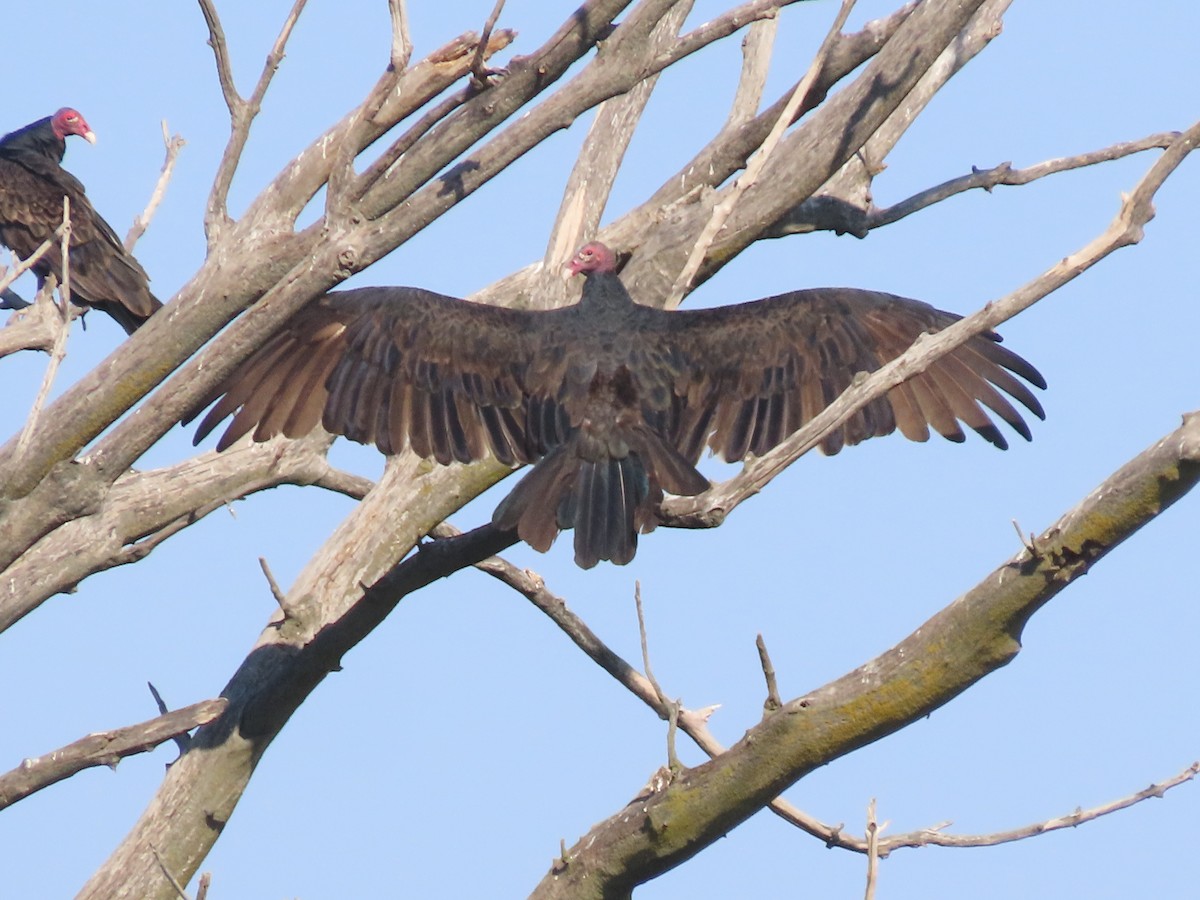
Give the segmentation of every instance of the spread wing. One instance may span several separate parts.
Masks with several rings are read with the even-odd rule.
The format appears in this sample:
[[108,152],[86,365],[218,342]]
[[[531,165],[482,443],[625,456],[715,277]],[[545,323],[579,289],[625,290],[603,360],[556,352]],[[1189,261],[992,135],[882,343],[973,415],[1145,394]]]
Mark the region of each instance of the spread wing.
[[[821,412],[851,384],[857,372],[872,372],[903,353],[923,332],[937,332],[961,318],[918,301],[879,292],[844,288],[822,288],[794,292],[741,305],[663,314],[664,339],[675,351],[671,364],[674,398],[666,417],[672,440],[685,458],[695,462],[706,444],[728,461],[765,453]],[[1008,398],[1013,398],[1040,419],[1044,410],[1025,382],[1044,389],[1046,381],[1030,363],[1001,345],[997,334],[978,335],[865,407],[821,443],[823,451],[831,455],[845,446],[898,429],[911,440],[926,441],[932,428],[952,441],[964,441],[963,423],[1003,450],[1008,443],[991,416],[1003,421],[1028,440],[1030,428]]]
[[407,448],[443,463],[477,460],[489,451],[508,464],[533,462],[563,439],[567,425],[558,396],[567,369],[569,316],[486,306],[410,287],[373,287],[327,294],[303,309],[222,384],[203,405],[217,401],[198,428],[197,443],[228,415],[236,413],[217,445],[221,450],[249,432],[258,441],[280,434],[295,437],[309,433],[319,422],[330,432],[375,445],[387,455]]
[[[136,259],[126,251],[115,232],[90,204],[80,182],[52,161],[27,153],[19,160],[0,156],[0,240],[20,257],[27,258],[50,236],[62,221],[63,195],[70,197],[72,231],[70,248],[72,296],[78,303],[103,309],[131,332],[162,305],[148,289],[148,276]],[[43,277],[51,273],[62,278],[61,252],[57,243],[34,269]]]

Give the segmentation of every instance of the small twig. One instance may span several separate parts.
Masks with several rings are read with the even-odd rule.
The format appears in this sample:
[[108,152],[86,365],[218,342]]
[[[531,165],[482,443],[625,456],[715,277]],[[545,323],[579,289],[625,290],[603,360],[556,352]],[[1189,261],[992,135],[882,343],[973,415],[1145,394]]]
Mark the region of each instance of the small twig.
[[70,289],[70,245],[71,229],[69,196],[63,195],[63,221],[56,232],[60,237],[62,280],[59,290],[60,297],[58,326],[50,352],[50,358],[39,389],[15,447],[14,458],[19,461],[23,457],[49,394],[60,365],[66,354],[66,345],[71,322]]
[[162,872],[176,892],[177,896],[183,900],[191,900],[182,886],[170,871],[161,857],[156,847],[150,844],[150,848]]
[[244,102],[237,91],[233,76],[227,43],[220,20],[212,0],[198,0],[201,11],[205,19],[209,33],[208,44],[213,51],[220,86],[228,109],[231,115],[235,115],[238,109]]
[[6,289],[19,277],[39,262],[60,240],[67,226],[65,222],[57,227],[52,235],[45,240],[30,256],[23,260],[18,259],[15,265],[7,270],[0,278],[0,291]]
[[152,695],[160,714],[166,714],[169,710],[162,697],[153,683],[148,681],[147,686]]
[[[70,270],[71,269],[69,252],[71,235],[70,200],[69,196],[64,194],[63,199],[63,207],[62,226],[60,240],[60,249],[62,274],[60,288],[60,298],[64,313],[68,309],[71,295]],[[64,314],[64,318],[69,322],[69,315]]]
[[1036,544],[1036,537],[1031,533],[1027,534],[1023,532],[1016,519],[1012,519],[1012,524],[1023,546],[1030,555],[1034,557],[1038,557],[1039,553]]
[[131,251],[136,243],[145,232],[164,196],[180,151],[187,142],[179,134],[170,137],[167,122],[163,119],[161,123],[165,152],[165,159],[157,181],[145,209],[134,221],[124,241],[125,250]]
[[829,52],[841,34],[841,30],[855,4],[855,0],[843,0],[838,14],[807,71],[797,86],[771,130],[757,152],[748,160],[745,170],[727,194],[713,209],[709,220],[700,233],[684,266],[675,281],[664,305],[669,309],[678,307],[704,260],[706,254],[716,236],[747,189],[756,182],[760,173],[811,90],[822,70]]
[[285,615],[289,614],[286,595],[281,589],[274,577],[265,558],[260,556],[258,559],[262,571],[267,581],[272,594],[279,606],[284,611]]
[[478,89],[485,89],[488,85],[488,77],[496,73],[496,70],[485,67],[485,52],[494,28],[505,4],[505,0],[496,0],[494,7],[484,25],[479,42],[476,47],[471,66],[472,84]]
[[679,699],[671,700],[667,698],[652,671],[651,667],[644,613],[640,590],[640,581],[635,581],[635,602],[645,675],[655,691],[662,706],[666,710],[668,723],[667,746],[668,766],[671,772],[681,771],[682,767],[676,752],[676,736],[678,728],[679,716],[682,704]]
[[669,706],[670,701],[668,701],[652,671],[649,655],[647,633],[645,625],[644,612],[640,591],[640,581],[635,581],[635,603],[638,622],[641,650],[645,675],[658,697],[661,703]]
[[206,900],[208,891],[212,878],[211,872],[205,872],[199,876],[196,900]]
[[391,22],[392,37],[390,55],[390,64],[394,72],[401,72],[406,68],[411,57],[413,48],[408,27],[408,19],[404,0],[387,0]]
[[867,851],[867,872],[865,896],[865,900],[874,900],[877,880],[879,855],[878,850],[878,834],[879,828],[876,816],[876,799],[872,798],[868,805],[866,829]]
[[761,633],[756,636],[756,644],[767,688],[767,696],[764,702],[764,713],[771,713],[781,708],[782,702],[779,694],[776,673],[766,647]]

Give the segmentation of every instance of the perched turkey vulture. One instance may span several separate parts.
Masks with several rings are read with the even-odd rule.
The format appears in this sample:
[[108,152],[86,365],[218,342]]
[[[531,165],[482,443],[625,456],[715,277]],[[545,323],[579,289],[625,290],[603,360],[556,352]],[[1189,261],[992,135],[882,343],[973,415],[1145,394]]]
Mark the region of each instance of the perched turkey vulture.
[[[489,451],[506,464],[537,463],[495,510],[492,521],[544,552],[562,529],[575,528],[575,560],[586,569],[605,559],[624,565],[636,554],[637,534],[654,528],[663,494],[698,495],[711,485],[694,467],[706,445],[729,462],[770,450],[835,400],[860,372],[874,371],[906,350],[922,332],[936,332],[960,318],[918,301],[872,291],[843,288],[808,289],[734,306],[690,311],[666,311],[634,303],[616,273],[614,254],[601,243],[582,247],[568,269],[586,276],[580,303],[546,312],[498,308],[405,287],[373,287],[326,294],[297,314],[198,408],[216,402],[198,427],[197,443],[230,414],[235,415],[217,445],[219,451],[251,431],[255,440],[307,434],[317,425],[393,455],[406,448],[442,463],[478,460]],[[1032,436],[1024,420],[997,387],[1042,419],[1043,408],[1023,381],[1045,388],[1040,372],[989,333],[973,338],[864,408],[821,442],[825,453],[898,429],[912,440],[925,441],[931,427],[952,441],[964,441],[960,420],[1002,450],[1008,444],[980,403],[1028,440]]]
[[[65,153],[67,135],[78,135],[93,144],[96,137],[82,116],[72,108],[64,108],[55,113],[0,138],[0,241],[20,257],[27,258],[52,234],[62,221],[64,195],[70,198],[71,225],[70,264],[71,300],[81,306],[98,308],[112,317],[130,334],[163,304],[148,289],[148,276],[136,259],[125,250],[120,239],[87,200],[83,185],[60,165]],[[41,280],[52,273],[61,281],[62,273],[60,247],[57,242],[33,269]]]

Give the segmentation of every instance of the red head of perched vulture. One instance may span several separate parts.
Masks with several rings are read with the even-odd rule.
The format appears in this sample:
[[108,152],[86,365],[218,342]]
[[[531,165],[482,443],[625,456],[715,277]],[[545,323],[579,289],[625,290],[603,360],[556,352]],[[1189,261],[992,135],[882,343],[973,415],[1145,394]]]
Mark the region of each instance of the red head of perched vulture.
[[[326,294],[302,311],[248,360],[203,404],[217,401],[198,428],[197,443],[226,417],[236,412],[217,449],[253,431],[253,440],[304,435],[318,425],[393,455],[406,448],[442,463],[477,460],[489,452],[507,464],[535,464],[497,508],[492,521],[544,552],[562,529],[574,528],[575,559],[585,569],[604,559],[624,565],[635,555],[638,533],[653,529],[664,492],[697,496],[710,484],[694,467],[706,445],[729,462],[765,453],[818,414],[849,386],[857,372],[872,372],[907,349],[921,333],[939,331],[959,318],[918,301],[872,291],[843,288],[808,289],[730,307],[670,312],[634,303],[617,275],[614,254],[601,243],[589,243],[568,266],[586,278],[579,304],[546,311],[515,310],[471,303],[409,287],[374,287]],[[1022,417],[997,387],[1042,418],[1042,407],[1023,381],[1046,387],[1036,368],[985,334],[972,339],[865,407],[821,443],[826,454],[896,429],[917,442],[927,440],[930,426],[952,441],[963,441],[962,421],[1000,449],[1008,444],[980,403],[1028,440],[1031,433]]]
[[[97,138],[81,115],[72,108],[66,108],[0,138],[0,242],[23,259],[31,255],[62,224],[64,195],[70,198],[71,235],[70,248],[71,299],[78,305],[97,308],[111,316],[130,334],[162,305],[148,289],[148,276],[137,261],[124,248],[118,236],[87,200],[83,185],[60,165],[66,150],[66,136],[78,135],[93,144]],[[33,268],[40,280],[52,273],[61,281],[62,271],[60,245],[56,242]]]

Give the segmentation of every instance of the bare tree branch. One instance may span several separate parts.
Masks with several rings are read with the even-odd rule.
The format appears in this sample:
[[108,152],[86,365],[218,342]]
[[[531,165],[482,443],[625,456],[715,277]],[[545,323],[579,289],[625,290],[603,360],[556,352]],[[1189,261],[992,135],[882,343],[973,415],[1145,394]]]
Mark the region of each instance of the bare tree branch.
[[943,833],[938,827],[879,841],[879,855],[884,856],[899,848],[930,846],[957,847],[976,847],[991,846],[1034,837],[1057,830],[1074,827],[1125,809],[1152,798],[1162,798],[1168,790],[1193,780],[1200,772],[1200,762],[1194,762],[1178,774],[1125,797],[1086,810],[1076,809],[1073,813],[1003,832],[978,835],[952,835]]
[[[551,233],[537,286],[532,292],[536,298],[533,308],[550,308],[566,304],[570,289],[562,277],[562,267],[586,238],[596,233],[625,154],[657,81],[657,76],[651,76],[637,84],[626,93],[605,101],[599,107],[564,189],[563,198]],[[676,42],[679,30],[694,4],[689,1],[677,4],[664,15],[652,32],[644,49],[645,57],[650,58]]]
[[988,169],[972,169],[971,174],[957,177],[920,192],[891,206],[866,210],[848,203],[831,203],[829,197],[823,194],[806,201],[779,220],[770,231],[770,236],[775,237],[821,230],[831,230],[863,238],[873,229],[894,223],[932,205],[969,190],[981,189],[990,193],[996,186],[1016,186],[1028,184],[1048,176],[1122,158],[1151,149],[1167,149],[1179,136],[1180,132],[1161,132],[1133,141],[1118,143],[1106,148],[1049,160],[1022,169],[1013,169],[1011,163],[1005,162]]
[[87,768],[102,765],[114,767],[122,758],[150,750],[162,743],[219,717],[227,705],[226,699],[220,698],[200,702],[141,723],[105,732],[94,733],[64,747],[42,756],[24,760],[20,766],[0,776],[0,810],[40,790]]
[[59,317],[47,367],[25,424],[16,441],[14,455],[18,462],[25,454],[60,366],[66,354],[66,345],[69,334],[71,321],[70,286],[70,251],[71,230],[70,197],[65,195],[62,199],[63,215],[61,224],[55,233],[59,235],[62,278],[59,288],[60,300],[58,307]]
[[761,103],[770,66],[775,39],[778,31],[778,15],[754,22],[748,29],[742,44],[743,64],[733,102],[723,131],[740,128],[752,121]]
[[265,444],[246,443],[221,453],[210,452],[167,468],[124,475],[92,514],[76,518],[29,549],[5,573],[7,588],[0,596],[0,631],[6,630],[51,596],[72,589],[88,575],[141,559],[163,540],[235,500],[281,484],[318,484],[358,499],[370,488],[370,480],[333,470],[325,456],[331,437],[319,432],[301,441],[276,441]]
[[879,859],[878,844],[878,835],[881,828],[876,817],[876,801],[873,797],[868,805],[868,809],[866,829],[867,841],[867,866],[865,900],[874,900],[875,896],[878,877],[878,863]]
[[396,71],[402,71],[407,67],[413,49],[408,26],[408,17],[405,7],[404,0],[388,0],[388,5],[392,28],[391,67]]
[[667,522],[684,527],[711,527],[721,522],[729,511],[760,490],[793,461],[820,443],[820,438],[846,421],[861,405],[883,395],[890,388],[921,371],[935,359],[963,343],[967,338],[993,328],[1030,306],[1085,271],[1116,250],[1141,240],[1143,226],[1153,217],[1152,198],[1167,176],[1181,164],[1200,139],[1200,121],[1179,136],[1146,173],[1131,194],[1125,196],[1118,212],[1105,232],[1025,285],[935,335],[924,335],[900,357],[854,384],[808,424],[763,457],[748,462],[741,473],[697,498],[675,498],[664,505]]
[[485,68],[485,50],[495,26],[503,9],[505,0],[496,0],[492,10],[484,24],[480,40],[476,48],[471,67],[473,85],[480,90],[486,88],[488,76],[496,73]]
[[250,126],[260,110],[262,101],[273,77],[283,59],[286,44],[307,0],[295,1],[265,62],[263,70],[249,99],[242,99],[235,87],[226,40],[215,8],[210,0],[198,0],[210,33],[209,43],[213,50],[220,84],[231,117],[231,135],[216,175],[205,215],[205,230],[211,252],[230,222],[227,202],[228,192],[249,135]]
[[[53,302],[53,279],[43,284],[33,305],[18,312],[0,333],[0,358],[20,350],[35,349],[51,352],[60,333],[62,312]],[[33,253],[0,276],[0,291],[6,289],[21,275],[33,268],[56,244],[60,244],[64,235],[69,229],[69,202],[64,197],[64,212],[66,216],[50,237],[43,241]]]
[[1013,658],[1020,650],[1020,635],[1029,617],[1121,542],[1162,513],[1200,481],[1200,413],[1185,415],[1183,425],[1117,471],[1039,537],[1040,557],[1022,551],[887,652],[828,685],[792,701],[748,731],[747,736],[712,761],[683,773],[663,790],[624,808],[582,837],[566,854],[567,864],[549,873],[531,897],[572,897],[582,881],[592,896],[616,896],[675,866],[727,832],[814,769],[925,716]]
[[179,154],[186,142],[181,135],[170,136],[165,118],[162,122],[162,131],[165,150],[165,159],[158,179],[145,209],[135,220],[124,240],[125,249],[130,252],[146,230],[164,196],[169,183]]
[[714,239],[747,189],[757,182],[766,163],[782,138],[784,132],[797,116],[825,65],[826,60],[855,4],[855,0],[843,0],[839,11],[809,68],[793,92],[759,150],[749,160],[745,172],[725,194],[724,198],[711,211],[708,221],[701,230],[664,303],[667,308],[676,308],[688,291]]

